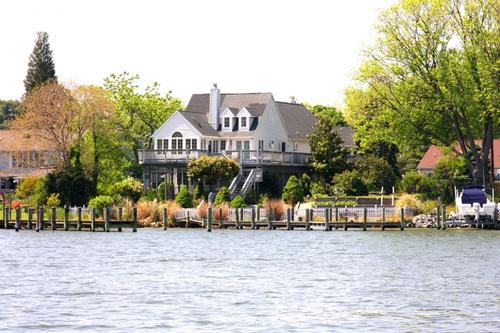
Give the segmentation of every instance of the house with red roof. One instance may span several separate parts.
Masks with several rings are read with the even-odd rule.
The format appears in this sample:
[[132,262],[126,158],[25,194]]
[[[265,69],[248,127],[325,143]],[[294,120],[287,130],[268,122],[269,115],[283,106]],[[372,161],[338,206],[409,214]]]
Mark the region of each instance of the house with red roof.
[[[447,149],[435,145],[431,145],[426,152],[420,161],[417,167],[417,171],[423,174],[428,175],[432,174],[433,171],[437,164],[442,158],[446,156],[450,156],[454,152],[446,152]],[[496,181],[500,182],[500,139],[494,139],[493,145],[494,157],[494,172]],[[458,145],[455,148],[460,152],[462,151]],[[476,143],[481,145],[481,140]]]

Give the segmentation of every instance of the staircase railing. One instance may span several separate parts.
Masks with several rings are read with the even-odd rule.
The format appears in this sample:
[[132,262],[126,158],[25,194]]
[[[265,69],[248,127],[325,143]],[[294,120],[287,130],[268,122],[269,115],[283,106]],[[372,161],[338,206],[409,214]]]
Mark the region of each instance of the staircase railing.
[[252,185],[254,184],[255,180],[255,170],[257,169],[252,169],[247,177],[241,190],[239,194],[244,198],[245,198]]
[[237,173],[239,174],[235,177],[233,179],[228,189],[231,196],[232,197],[241,179],[242,175],[241,173]]

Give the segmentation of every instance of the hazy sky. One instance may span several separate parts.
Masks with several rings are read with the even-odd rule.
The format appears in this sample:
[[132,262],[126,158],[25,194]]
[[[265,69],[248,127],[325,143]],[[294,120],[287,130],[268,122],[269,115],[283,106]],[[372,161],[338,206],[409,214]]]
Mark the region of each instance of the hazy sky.
[[215,81],[223,92],[272,92],[277,100],[287,101],[292,95],[300,102],[337,105],[342,103],[342,94],[361,58],[361,50],[373,41],[375,23],[380,9],[389,7],[396,0],[348,0],[260,1],[215,0],[141,1],[51,1],[6,0],[0,2],[0,99],[18,99],[24,92],[23,82],[27,69],[28,59],[34,45],[37,31],[48,31],[58,78],[62,81],[73,81],[79,84],[102,84],[104,78],[110,74],[125,71],[141,75],[141,85],[158,80],[163,91],[171,90],[186,103],[192,93],[206,93]]

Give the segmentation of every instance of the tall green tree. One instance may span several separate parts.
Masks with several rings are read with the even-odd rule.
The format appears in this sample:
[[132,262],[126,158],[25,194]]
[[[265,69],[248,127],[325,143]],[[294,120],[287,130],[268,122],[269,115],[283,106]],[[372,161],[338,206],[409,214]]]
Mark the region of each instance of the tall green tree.
[[47,32],[38,32],[34,48],[30,56],[28,67],[27,75],[24,81],[26,92],[29,93],[32,89],[45,83],[51,80],[56,81],[55,68],[54,62],[52,56],[52,51],[49,44]]
[[[410,145],[418,141],[422,144],[431,143],[453,147],[457,142],[476,184],[482,183],[488,160],[495,123],[499,124],[500,100],[499,66],[500,41],[498,0],[401,0],[398,4],[383,13],[377,26],[379,37],[375,45],[367,51],[367,58],[356,76],[360,84],[356,93],[366,102],[361,106],[375,106],[370,108],[361,108],[360,116],[370,117],[369,111],[373,111],[371,121],[380,134],[391,136],[401,145]],[[482,139],[482,143],[477,145],[476,139]]]
[[318,117],[318,122],[313,126],[313,130],[308,137],[312,155],[310,162],[310,166],[322,180],[329,182],[335,174],[343,171],[347,165],[347,153],[344,149],[342,140],[336,131],[336,122],[330,117],[322,115]]
[[132,75],[126,72],[118,74],[113,74],[104,80],[104,86],[110,93],[115,104],[114,117],[114,125],[122,132],[122,140],[130,144],[131,148],[131,154],[134,158],[136,164],[138,160],[137,152],[141,147],[150,148],[152,143],[150,137],[167,119],[172,114],[176,111],[182,109],[182,105],[181,100],[172,96],[170,91],[164,94],[160,93],[159,88],[159,84],[156,82],[146,87],[143,92],[139,91],[139,87],[137,83],[139,79],[139,75]]

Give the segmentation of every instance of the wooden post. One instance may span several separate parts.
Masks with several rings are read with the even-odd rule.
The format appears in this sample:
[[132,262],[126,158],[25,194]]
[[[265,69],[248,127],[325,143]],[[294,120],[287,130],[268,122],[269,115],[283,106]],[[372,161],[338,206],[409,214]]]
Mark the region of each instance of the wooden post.
[[446,228],[446,207],[443,203],[442,208],[442,223],[441,227],[444,231]]
[[42,206],[39,210],[40,216],[40,230],[43,230],[44,228],[44,209]]
[[385,211],[385,207],[382,207],[382,223],[385,222],[386,215]]
[[286,222],[287,230],[291,230],[291,208],[287,208],[286,215]]
[[260,216],[260,207],[258,207],[256,211],[256,221],[259,222],[260,222],[261,217]]
[[163,230],[167,230],[168,228],[168,209],[169,208],[165,207],[163,209],[162,219],[163,223]]
[[365,206],[363,209],[363,231],[366,231],[367,229],[366,225],[367,223],[367,209]]
[[82,229],[82,209],[83,208],[79,207],[77,209],[77,231],[81,231]]
[[36,220],[36,224],[35,226],[36,232],[39,232],[41,228],[41,216],[40,212],[41,208],[40,207],[37,211]]
[[96,219],[96,210],[95,208],[91,208],[91,231],[93,232],[95,231]]
[[331,212],[331,208],[327,207],[326,209],[325,207],[325,231],[330,231],[330,226]]
[[256,210],[253,206],[251,213],[251,228],[252,230],[256,229]]
[[33,213],[33,209],[32,208],[28,208],[28,212],[27,225],[28,230],[31,230],[32,228]]
[[69,227],[68,225],[69,217],[69,208],[70,207],[66,206],[64,208],[64,220],[63,218],[64,231],[68,231]]
[[208,208],[207,216],[208,220],[207,221],[207,232],[211,232],[212,226],[213,210],[213,208],[211,207]]
[[56,230],[56,207],[52,207],[51,210],[51,230]]
[[123,222],[123,209],[122,207],[118,207],[118,221],[119,225],[117,229],[118,232],[122,232],[122,228],[121,225]]
[[309,224],[307,230],[311,230],[310,223],[314,221],[314,209],[309,209],[310,218],[309,219]]
[[441,221],[441,216],[440,218],[441,211],[441,207],[439,204],[437,207],[437,218],[436,225],[437,223],[436,228],[439,229],[440,229]]
[[400,230],[404,230],[405,226],[405,220],[404,211],[404,207],[401,207],[400,212]]
[[109,232],[110,230],[110,212],[108,207],[104,207],[106,208],[103,208],[104,222],[104,231]]
[[305,212],[305,230],[309,230],[310,216],[311,216],[310,213],[310,209],[306,209]]
[[239,224],[240,219],[239,212],[238,208],[236,208],[234,209],[236,221],[236,229],[239,229],[240,225],[239,227]]
[[132,230],[133,232],[137,232],[138,224],[138,216],[137,207],[133,207],[133,215]]
[[18,232],[20,228],[21,209],[19,206],[16,210],[15,215],[15,231]]
[[223,228],[222,227],[222,208],[219,208],[219,229]]
[[8,229],[9,225],[9,216],[10,218],[9,208],[5,208],[3,214],[4,212],[4,229]]
[[273,214],[273,210],[274,209],[270,208],[268,214],[268,230],[272,230],[272,224]]

